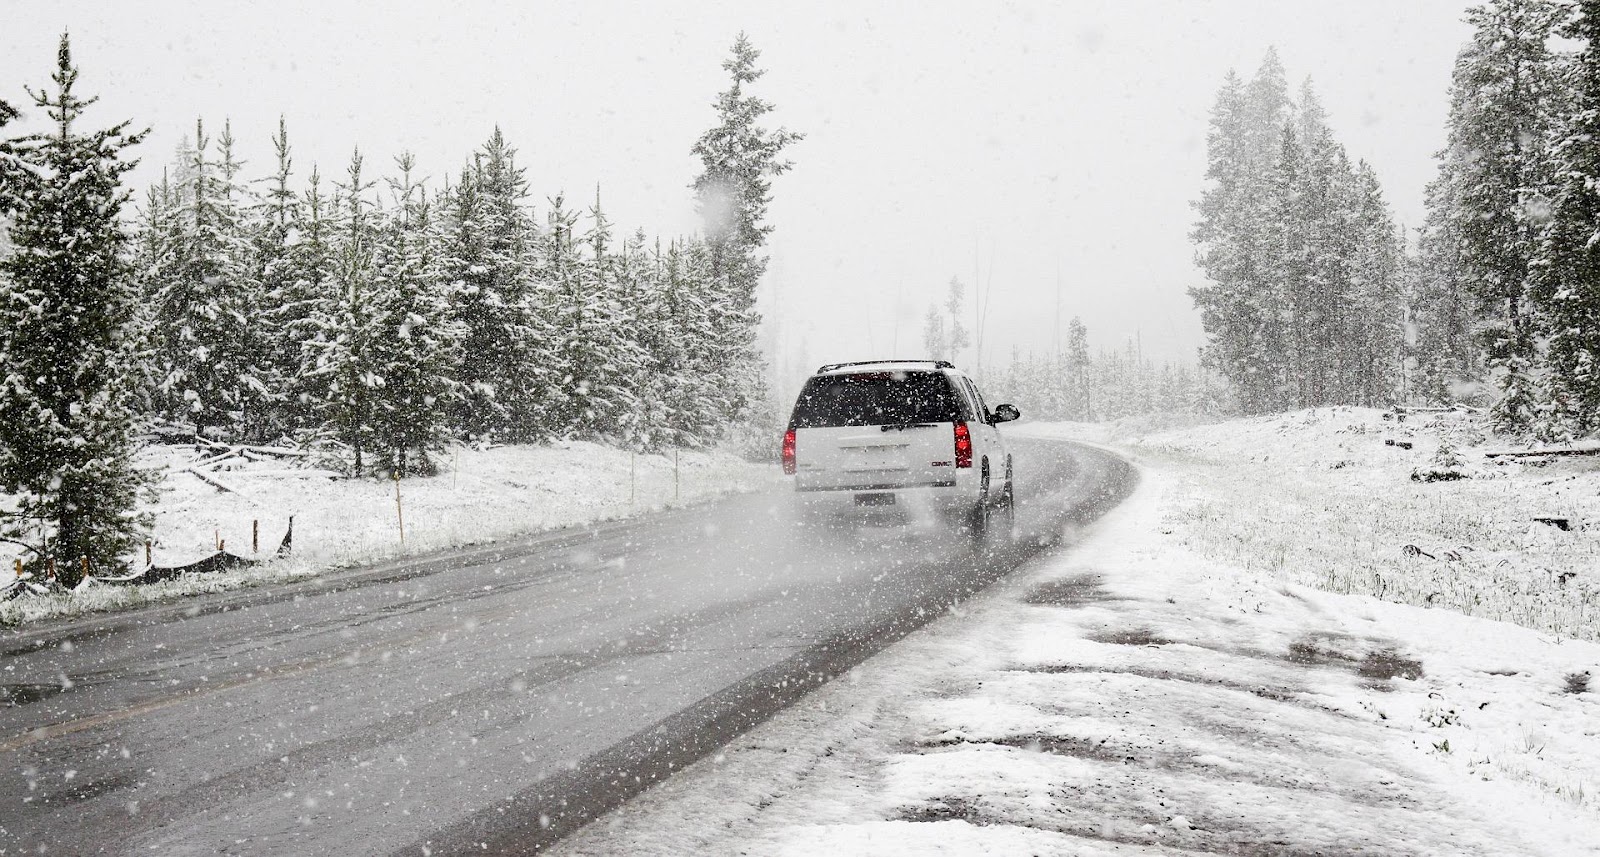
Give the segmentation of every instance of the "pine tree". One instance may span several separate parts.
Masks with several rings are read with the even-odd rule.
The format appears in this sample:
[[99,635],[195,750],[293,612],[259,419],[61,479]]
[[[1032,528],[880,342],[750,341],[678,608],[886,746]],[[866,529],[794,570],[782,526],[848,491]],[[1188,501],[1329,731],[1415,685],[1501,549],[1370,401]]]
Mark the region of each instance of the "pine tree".
[[938,304],[930,305],[925,321],[923,341],[925,351],[932,360],[956,360],[960,350],[970,346],[970,338],[961,321],[965,287],[958,278],[952,277],[948,284],[942,313]]
[[1069,323],[1066,349],[1064,355],[1064,368],[1068,392],[1064,402],[1065,409],[1064,418],[1069,420],[1091,422],[1096,420],[1093,400],[1090,396],[1088,377],[1090,362],[1087,328],[1078,317],[1074,316]]
[[1351,274],[1350,301],[1340,333],[1350,369],[1346,376],[1347,391],[1340,401],[1371,407],[1386,405],[1395,398],[1403,344],[1402,299],[1404,254],[1398,230],[1391,217],[1374,170],[1363,160],[1356,167],[1350,213],[1355,230]]
[[620,319],[610,294],[613,276],[609,259],[610,225],[603,214],[597,192],[596,205],[591,211],[591,227],[582,237],[575,237],[571,228],[564,232],[576,265],[567,273],[572,276],[571,293],[577,300],[572,317],[580,334],[566,342],[570,349],[563,358],[569,380],[564,380],[573,405],[569,430],[578,437],[595,438],[604,434],[625,407],[619,396],[623,391],[611,357],[622,347],[616,338],[628,332],[615,328]]
[[414,157],[404,153],[395,160],[401,175],[388,181],[395,200],[377,233],[373,266],[373,336],[369,344],[372,381],[366,388],[370,401],[371,444],[377,456],[376,466],[399,477],[436,472],[430,453],[441,451],[449,440],[449,418],[455,387],[454,374],[461,331],[450,321],[447,294],[434,250],[437,239],[426,194],[413,178]]
[[301,344],[311,312],[321,296],[316,284],[300,268],[295,247],[303,239],[302,207],[300,197],[290,186],[293,164],[285,120],[281,116],[277,132],[272,139],[277,165],[249,221],[255,267],[253,275],[259,287],[263,304],[257,316],[257,325],[262,341],[261,371],[272,394],[273,410],[261,429],[264,434],[288,434],[307,425],[306,408],[296,400],[300,392]]
[[178,213],[177,195],[164,168],[161,183],[147,188],[145,205],[140,211],[133,230],[133,275],[138,295],[134,321],[136,350],[135,366],[137,398],[136,411],[145,416],[161,413],[161,343],[163,339],[159,327],[160,271],[166,260]]
[[1576,18],[1565,28],[1564,35],[1582,41],[1583,47],[1575,59],[1570,84],[1575,97],[1574,112],[1555,153],[1556,171],[1551,220],[1544,234],[1535,270],[1533,295],[1545,314],[1544,325],[1549,337],[1548,356],[1550,371],[1547,394],[1558,425],[1583,435],[1600,430],[1600,251],[1594,237],[1600,230],[1600,113],[1600,0],[1581,0]]
[[544,318],[534,311],[544,298],[533,265],[539,238],[530,211],[524,204],[528,189],[523,170],[515,165],[515,152],[497,128],[447,197],[445,240],[440,254],[448,283],[452,283],[455,318],[465,331],[458,377],[462,390],[454,422],[468,437],[537,440],[548,436],[547,394],[553,373],[544,359],[549,338]]
[[1476,302],[1465,281],[1467,274],[1461,250],[1462,244],[1454,214],[1460,205],[1451,171],[1442,169],[1441,175],[1428,185],[1425,198],[1427,216],[1417,236],[1417,250],[1408,275],[1406,302],[1408,308],[1407,355],[1416,372],[1411,387],[1423,400],[1443,403],[1453,399],[1455,390],[1464,390],[1481,376],[1481,350],[1474,332],[1479,315]]
[[53,131],[9,140],[5,149],[23,169],[7,170],[0,184],[0,209],[13,213],[9,236],[18,251],[0,261],[0,475],[0,485],[19,498],[15,516],[4,519],[5,537],[20,540],[43,536],[28,564],[37,571],[49,561],[67,586],[77,583],[85,559],[92,571],[119,568],[139,539],[144,520],[135,512],[139,491],[149,478],[134,468],[135,426],[131,336],[137,297],[126,255],[128,239],[118,218],[129,197],[120,180],[134,163],[123,159],[123,150],[143,138],[126,123],[84,134],[77,127],[93,98],[81,98],[74,92],[79,72],[72,64],[68,38],[61,36],[52,92],[31,93],[34,102],[53,121]]
[[321,404],[323,431],[348,449],[351,473],[362,474],[373,464],[369,454],[376,444],[373,416],[375,391],[383,382],[375,360],[375,342],[380,336],[374,265],[378,229],[369,192],[374,183],[362,177],[364,160],[358,149],[352,156],[345,183],[337,184],[339,203],[333,231],[332,284],[336,298],[323,302],[313,317],[315,361],[311,374],[325,385],[326,395]]
[[1542,223],[1549,183],[1547,151],[1563,102],[1560,63],[1549,47],[1550,38],[1566,13],[1562,6],[1548,0],[1494,0],[1468,12],[1467,20],[1475,27],[1472,40],[1458,55],[1452,81],[1448,144],[1441,156],[1441,182],[1448,184],[1448,194],[1441,187],[1440,200],[1451,203],[1449,232],[1458,242],[1460,281],[1477,304],[1486,356],[1503,394],[1491,411],[1492,422],[1501,430],[1525,429],[1534,418],[1535,335],[1528,295],[1529,266]]
[[321,320],[329,318],[339,298],[336,275],[336,205],[323,192],[320,171],[313,165],[306,190],[302,193],[296,219],[286,235],[287,256],[282,263],[291,279],[268,318],[279,344],[274,356],[282,367],[295,366],[294,372],[284,380],[280,418],[290,432],[305,437],[319,432],[329,397],[329,377],[318,368],[329,341]]
[[1267,205],[1253,266],[1259,277],[1248,300],[1256,327],[1249,334],[1250,349],[1245,356],[1248,382],[1256,404],[1267,412],[1302,406],[1306,387],[1297,370],[1310,361],[1307,326],[1300,303],[1310,290],[1312,276],[1306,208],[1302,194],[1307,182],[1296,126],[1286,123],[1280,129],[1279,157],[1268,173],[1270,183],[1265,192]]
[[1290,106],[1282,66],[1274,50],[1269,52],[1253,80],[1246,84],[1230,71],[1214,105],[1208,137],[1208,185],[1196,205],[1200,217],[1191,236],[1199,248],[1198,261],[1209,282],[1190,290],[1210,339],[1204,358],[1238,390],[1238,400],[1245,413],[1264,412],[1282,406],[1284,344],[1277,335],[1281,312],[1279,290],[1268,269],[1275,258],[1266,246],[1271,239],[1273,194],[1269,185],[1284,153],[1282,135]]
[[247,437],[257,432],[266,392],[255,323],[260,302],[251,249],[241,218],[242,189],[236,183],[237,166],[225,150],[221,162],[208,159],[209,141],[199,121],[178,216],[172,218],[165,251],[150,273],[156,285],[161,381],[160,387],[168,416],[193,421],[197,432]]
[[695,142],[691,152],[701,160],[702,171],[693,183],[697,205],[705,226],[705,239],[712,287],[719,300],[713,305],[721,361],[719,374],[739,388],[728,400],[733,409],[725,417],[730,420],[743,416],[754,400],[762,398],[762,377],[754,347],[759,317],[755,310],[755,292],[769,260],[760,253],[774,227],[765,221],[771,198],[771,178],[791,170],[793,163],[782,157],[784,150],[804,137],[783,128],[769,131],[760,124],[773,105],[745,91],[765,73],[755,65],[760,55],[742,32],[733,45],[732,56],[721,64],[731,77],[731,86],[719,94],[715,104],[718,122]]
[[714,355],[715,332],[706,294],[709,272],[703,243],[672,241],[665,254],[657,252],[652,279],[652,312],[648,316],[647,334],[643,338],[653,366],[652,383],[643,398],[661,418],[647,420],[650,430],[646,449],[698,446],[718,438],[727,406],[722,397],[728,395],[715,371],[717,359]]
[[623,273],[618,267],[625,257],[612,254],[610,224],[603,213],[597,188],[596,203],[590,211],[591,227],[581,240],[589,253],[579,261],[577,290],[583,307],[584,328],[592,332],[588,342],[589,354],[580,359],[570,354],[565,362],[574,380],[569,386],[581,404],[575,411],[576,421],[572,428],[578,435],[595,439],[629,436],[637,405],[630,369],[644,362],[632,314],[619,298],[626,287]]

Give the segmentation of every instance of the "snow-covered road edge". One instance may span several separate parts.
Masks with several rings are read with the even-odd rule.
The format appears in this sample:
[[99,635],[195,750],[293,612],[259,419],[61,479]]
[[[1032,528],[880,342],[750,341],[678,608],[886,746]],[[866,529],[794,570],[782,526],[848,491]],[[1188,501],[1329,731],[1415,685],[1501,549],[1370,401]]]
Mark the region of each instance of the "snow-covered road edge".
[[1264,585],[1257,574],[1204,560],[1176,544],[1160,523],[1177,481],[1147,466],[1139,491],[1078,547],[1036,562],[707,759],[567,840],[559,853],[922,854],[1131,854],[1252,845],[1266,853],[1600,854],[1591,832],[1600,825],[1600,702],[1593,693],[1566,693],[1563,677],[1600,663],[1600,645],[1556,638],[1507,624],[1290,585]]

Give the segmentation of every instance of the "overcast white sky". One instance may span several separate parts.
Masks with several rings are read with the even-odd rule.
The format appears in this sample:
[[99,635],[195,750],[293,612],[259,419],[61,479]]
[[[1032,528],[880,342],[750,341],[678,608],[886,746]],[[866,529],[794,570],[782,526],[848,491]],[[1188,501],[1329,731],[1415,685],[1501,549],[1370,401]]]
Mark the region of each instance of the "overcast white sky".
[[919,355],[922,316],[952,276],[993,284],[984,361],[1002,361],[1013,347],[1048,351],[1055,338],[1058,269],[1063,319],[1081,315],[1096,347],[1118,347],[1135,336],[1155,359],[1190,359],[1204,337],[1184,289],[1198,280],[1187,235],[1202,180],[1207,113],[1227,69],[1251,75],[1269,45],[1277,46],[1294,84],[1311,75],[1351,155],[1374,163],[1399,221],[1415,226],[1443,132],[1450,64],[1469,32],[1460,20],[1467,3],[1442,0],[989,3],[979,2],[412,3],[280,2],[268,4],[7,2],[0,16],[0,97],[22,100],[22,85],[46,83],[58,33],[70,28],[84,91],[102,95],[95,122],[130,118],[153,128],[135,181],[149,182],[199,115],[213,127],[229,116],[253,175],[270,169],[270,136],[281,112],[288,120],[298,168],[338,173],[357,144],[379,169],[409,148],[437,184],[500,124],[521,153],[540,211],[557,190],[586,204],[601,184],[606,208],[620,227],[669,236],[694,231],[689,146],[714,117],[709,103],[726,82],[719,64],[741,28],[763,52],[759,93],[778,105],[772,121],[808,135],[791,153],[796,169],[775,182],[773,269],[784,367],[799,374],[826,360]]

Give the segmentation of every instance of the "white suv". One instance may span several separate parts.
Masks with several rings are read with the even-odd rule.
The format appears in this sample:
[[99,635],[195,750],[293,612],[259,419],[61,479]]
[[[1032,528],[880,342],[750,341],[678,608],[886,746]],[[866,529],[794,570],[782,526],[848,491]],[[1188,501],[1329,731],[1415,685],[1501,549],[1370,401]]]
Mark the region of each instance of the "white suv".
[[1005,403],[989,411],[974,383],[947,361],[878,361],[823,365],[799,393],[782,445],[783,472],[793,475],[797,499],[806,515],[854,513],[877,517],[887,514],[909,520],[955,515],[978,537],[986,536],[994,513],[1012,514],[1012,460],[997,424],[1019,418],[1018,409]]

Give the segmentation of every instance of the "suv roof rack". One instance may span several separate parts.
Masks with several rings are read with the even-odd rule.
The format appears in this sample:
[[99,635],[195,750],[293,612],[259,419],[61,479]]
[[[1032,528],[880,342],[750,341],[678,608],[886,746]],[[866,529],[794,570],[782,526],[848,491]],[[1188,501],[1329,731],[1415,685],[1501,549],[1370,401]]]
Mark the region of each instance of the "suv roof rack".
[[932,364],[937,368],[955,369],[954,364],[949,361],[943,360],[911,359],[898,359],[894,360],[876,360],[847,362],[823,365],[816,370],[818,374],[846,367],[883,364],[920,363]]

